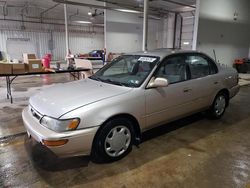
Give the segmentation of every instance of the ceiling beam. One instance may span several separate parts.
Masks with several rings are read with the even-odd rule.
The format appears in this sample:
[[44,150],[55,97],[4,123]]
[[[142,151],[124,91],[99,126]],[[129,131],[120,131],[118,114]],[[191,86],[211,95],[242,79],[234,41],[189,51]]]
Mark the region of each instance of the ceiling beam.
[[184,6],[192,8],[196,8],[196,6],[191,5],[184,3],[178,2],[171,0],[160,0],[163,1],[174,4],[182,6]]
[[79,2],[64,0],[52,0],[55,2],[65,4],[73,5],[77,6],[81,6],[93,8],[102,9],[107,9],[112,10],[112,7],[97,5],[90,4]]
[[[143,8],[142,7],[134,5],[130,5],[126,3],[125,5],[125,3],[115,2],[108,0],[95,0],[101,2],[105,2],[105,3],[114,5],[119,6],[124,8],[128,8],[134,10],[141,10],[142,12]],[[152,12],[150,13],[154,12],[161,13],[164,11],[166,12],[164,13],[176,13],[176,11],[174,11],[167,9],[162,8],[158,8],[150,7],[149,5],[148,9]],[[153,1],[155,0],[151,0],[149,2]]]
[[49,8],[41,12],[40,15],[42,18],[43,14],[44,14],[49,11],[53,9],[59,5],[61,4],[59,3],[56,4]]
[[[91,8],[104,9],[109,10],[118,11],[120,10],[116,10],[116,8],[112,6],[96,5],[90,4],[79,2],[64,0],[52,0],[55,2],[64,4],[68,4],[78,6],[90,7]],[[158,9],[151,7],[149,13],[152,15],[157,15],[157,16],[161,14],[166,14],[170,12],[174,13],[178,13],[175,11],[168,10],[162,9]],[[137,8],[132,7],[124,6],[124,3],[123,6],[118,3],[114,5],[116,5],[117,6],[121,5],[120,6],[120,7],[127,8],[129,9],[143,12],[143,9],[139,7]],[[106,2],[109,4],[111,3]]]

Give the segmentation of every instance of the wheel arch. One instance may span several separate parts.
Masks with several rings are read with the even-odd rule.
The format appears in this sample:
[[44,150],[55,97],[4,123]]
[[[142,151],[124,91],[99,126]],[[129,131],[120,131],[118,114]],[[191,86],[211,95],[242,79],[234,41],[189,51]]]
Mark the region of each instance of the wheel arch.
[[222,89],[218,92],[216,96],[220,93],[224,93],[226,96],[226,106],[230,105],[229,104],[230,96],[229,90],[225,88],[223,89]]
[[92,146],[93,146],[99,133],[102,128],[103,127],[104,127],[107,122],[112,120],[115,119],[121,118],[125,118],[132,122],[135,133],[135,143],[133,144],[138,145],[140,143],[141,139],[141,131],[140,126],[138,121],[133,115],[125,113],[121,113],[123,114],[117,114],[110,117],[102,123],[102,124],[99,128],[93,140]]

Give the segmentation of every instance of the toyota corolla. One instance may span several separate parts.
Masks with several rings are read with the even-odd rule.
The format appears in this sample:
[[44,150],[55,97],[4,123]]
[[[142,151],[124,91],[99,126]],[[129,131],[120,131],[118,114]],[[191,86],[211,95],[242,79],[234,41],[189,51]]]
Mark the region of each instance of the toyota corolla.
[[23,110],[22,116],[28,135],[47,147],[59,156],[91,155],[93,159],[100,161],[112,161],[120,159],[128,154],[131,150],[132,146],[140,143],[141,133],[152,128],[201,111],[206,111],[213,118],[218,119],[222,117],[229,104],[230,99],[236,95],[239,90],[238,79],[238,74],[233,68],[223,67],[217,64],[208,56],[203,53],[192,51],[183,51],[157,50],[155,51],[134,53],[120,56],[105,66],[90,78],[78,81],[63,84],[59,84],[42,91],[30,98],[29,106]]

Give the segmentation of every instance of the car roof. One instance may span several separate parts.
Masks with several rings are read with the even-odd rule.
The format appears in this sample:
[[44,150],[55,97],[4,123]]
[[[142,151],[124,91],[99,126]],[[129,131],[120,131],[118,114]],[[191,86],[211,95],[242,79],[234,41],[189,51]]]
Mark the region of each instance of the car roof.
[[164,49],[159,49],[147,51],[142,51],[126,54],[124,55],[133,55],[150,56],[156,56],[161,58],[159,59],[162,59],[169,55],[173,54],[186,53],[199,53],[198,51],[190,50],[173,49],[169,49],[168,48]]

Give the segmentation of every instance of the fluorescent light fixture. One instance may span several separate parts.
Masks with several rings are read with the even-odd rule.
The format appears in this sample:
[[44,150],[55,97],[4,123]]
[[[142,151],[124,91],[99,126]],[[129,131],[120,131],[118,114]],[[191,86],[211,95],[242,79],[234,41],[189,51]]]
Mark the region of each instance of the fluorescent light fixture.
[[191,19],[195,17],[193,16],[186,16],[188,17],[183,17],[183,19]]
[[134,10],[128,9],[114,9],[121,12],[132,13],[140,13],[142,12]]
[[189,45],[191,43],[187,42],[183,42],[184,45]]
[[94,26],[99,26],[104,27],[104,24],[94,24]]
[[88,21],[84,21],[78,20],[73,22],[76,22],[74,23],[87,24],[92,24],[92,22]]

